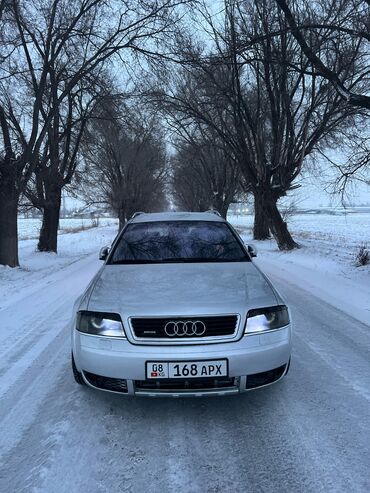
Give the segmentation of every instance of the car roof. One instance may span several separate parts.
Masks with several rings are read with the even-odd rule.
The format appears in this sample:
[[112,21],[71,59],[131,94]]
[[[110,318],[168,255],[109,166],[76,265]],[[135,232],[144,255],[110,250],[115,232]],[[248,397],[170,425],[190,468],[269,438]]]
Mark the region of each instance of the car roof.
[[153,222],[166,221],[205,221],[222,222],[226,222],[217,211],[208,211],[206,212],[173,212],[151,213],[146,213],[140,212],[134,214],[129,222],[132,223]]

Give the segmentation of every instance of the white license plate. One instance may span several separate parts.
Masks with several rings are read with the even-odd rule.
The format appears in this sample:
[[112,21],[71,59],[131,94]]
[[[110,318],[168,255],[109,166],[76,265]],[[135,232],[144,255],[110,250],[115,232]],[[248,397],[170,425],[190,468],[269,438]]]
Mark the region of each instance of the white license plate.
[[214,360],[178,362],[146,362],[146,379],[152,379],[183,378],[181,379],[196,378],[219,377],[228,376],[228,361],[224,359],[225,360]]

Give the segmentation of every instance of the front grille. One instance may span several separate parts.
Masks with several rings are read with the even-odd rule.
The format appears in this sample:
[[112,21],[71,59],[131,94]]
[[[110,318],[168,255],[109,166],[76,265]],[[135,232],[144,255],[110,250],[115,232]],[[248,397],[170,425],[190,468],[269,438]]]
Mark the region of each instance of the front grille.
[[[235,315],[229,315],[225,316],[176,317],[156,318],[131,318],[131,325],[135,335],[138,338],[149,338],[178,339],[182,339],[212,337],[225,336],[234,334],[237,328],[238,317]],[[178,334],[174,333],[174,323],[179,327]],[[171,330],[166,332],[166,324],[171,324],[170,328]],[[203,323],[205,328],[204,333],[200,334],[203,330]],[[174,335],[168,335],[168,332]],[[183,326],[186,322],[186,327]]]
[[84,371],[84,375],[87,380],[91,385],[100,389],[118,392],[123,393],[127,393],[127,381],[124,379],[105,377],[88,372]]
[[225,377],[217,379],[213,378],[195,379],[181,380],[177,379],[155,380],[157,381],[145,380],[139,380],[135,381],[135,386],[137,390],[156,391],[161,392],[172,391],[176,392],[177,391],[209,391],[217,389],[236,388],[238,384],[237,379]]
[[253,374],[247,376],[246,387],[247,389],[251,389],[255,388],[272,383],[279,379],[283,374],[287,365],[284,365],[269,371]]

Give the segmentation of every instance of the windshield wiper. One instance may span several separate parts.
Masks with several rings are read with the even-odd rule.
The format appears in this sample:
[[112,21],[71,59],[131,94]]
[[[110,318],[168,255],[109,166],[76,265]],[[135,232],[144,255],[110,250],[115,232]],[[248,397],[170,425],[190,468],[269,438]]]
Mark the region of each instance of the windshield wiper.
[[155,263],[159,262],[155,260],[131,259],[124,259],[122,260],[117,260],[109,262],[109,265],[115,265],[134,264],[144,264]]
[[125,259],[112,261],[108,264],[113,265],[136,264],[147,264],[170,263],[211,263],[234,262],[242,262],[248,259],[245,257],[229,259],[219,258],[190,257],[185,258],[185,257],[178,258],[174,257],[167,257],[169,258],[151,259]]
[[195,257],[187,257],[185,258],[165,258],[160,260],[160,262],[172,262],[177,263],[175,262],[190,263],[208,263],[235,262],[240,262],[246,260],[246,257],[228,259],[213,257],[215,258]]

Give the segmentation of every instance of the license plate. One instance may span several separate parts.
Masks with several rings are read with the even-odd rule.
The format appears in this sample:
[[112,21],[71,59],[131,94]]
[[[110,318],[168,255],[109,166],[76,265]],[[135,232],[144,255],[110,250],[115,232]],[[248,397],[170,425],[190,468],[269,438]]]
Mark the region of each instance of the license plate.
[[214,360],[178,362],[146,362],[146,379],[157,379],[180,378],[184,379],[195,378],[221,377],[228,375],[228,361],[224,359],[225,360]]

